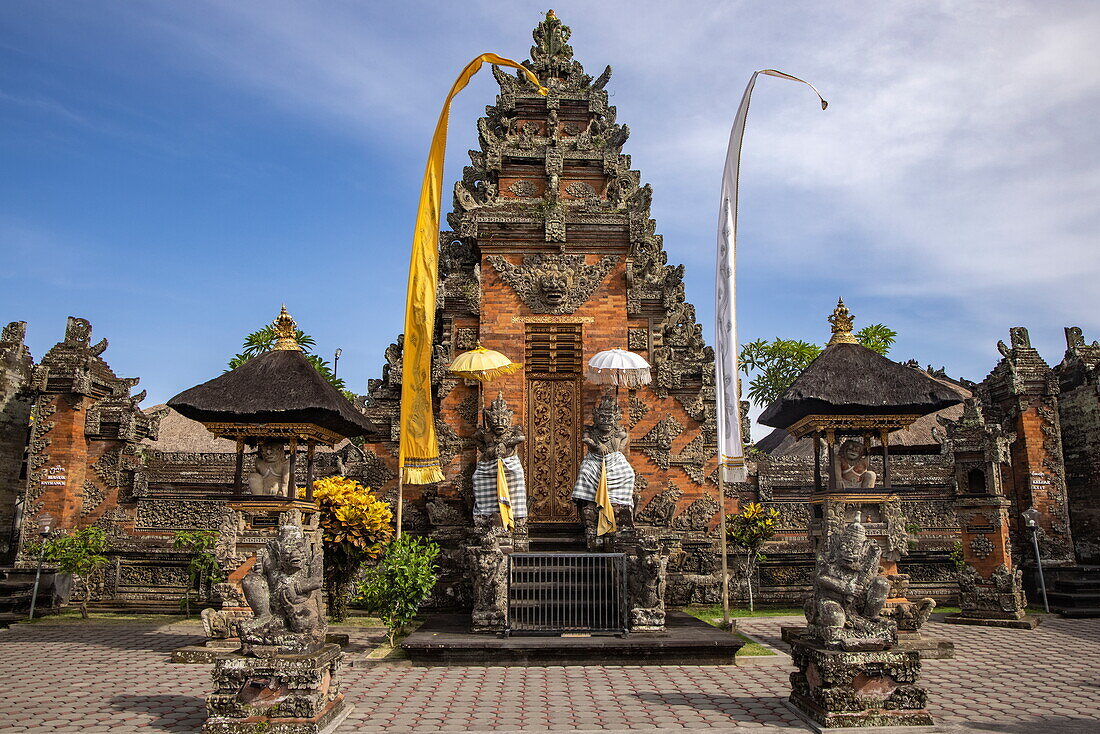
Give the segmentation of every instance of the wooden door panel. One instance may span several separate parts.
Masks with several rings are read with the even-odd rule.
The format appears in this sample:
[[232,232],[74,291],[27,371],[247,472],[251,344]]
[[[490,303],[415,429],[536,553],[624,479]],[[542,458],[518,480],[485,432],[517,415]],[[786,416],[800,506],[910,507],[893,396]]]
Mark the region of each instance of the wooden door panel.
[[527,374],[526,472],[531,520],[537,522],[575,523],[578,518],[570,497],[579,466],[581,418],[580,413],[581,384],[579,378],[545,377]]

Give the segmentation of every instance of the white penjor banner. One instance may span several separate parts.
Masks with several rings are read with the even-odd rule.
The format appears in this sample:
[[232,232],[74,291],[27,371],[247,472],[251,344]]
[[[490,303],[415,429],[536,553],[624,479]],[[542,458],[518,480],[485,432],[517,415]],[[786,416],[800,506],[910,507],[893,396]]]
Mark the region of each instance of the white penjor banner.
[[818,94],[823,110],[827,107],[827,103],[810,83],[774,69],[765,69],[753,73],[741,100],[731,131],[723,175],[717,243],[716,286],[716,359],[718,442],[722,479],[727,482],[740,482],[746,480],[738,388],[738,347],[736,321],[736,276],[735,265],[739,166],[742,143],[751,96],[758,75],[762,74],[786,79],[806,84]]

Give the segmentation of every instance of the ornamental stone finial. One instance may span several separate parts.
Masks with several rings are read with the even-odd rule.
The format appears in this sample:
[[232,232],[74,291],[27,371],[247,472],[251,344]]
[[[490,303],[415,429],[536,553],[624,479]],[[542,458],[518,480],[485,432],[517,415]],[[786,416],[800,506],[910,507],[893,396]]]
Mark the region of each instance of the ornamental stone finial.
[[853,344],[859,343],[852,332],[854,317],[844,303],[842,298],[839,298],[837,306],[834,311],[828,318],[828,320],[832,326],[832,336],[828,345],[844,343]]
[[294,350],[301,351],[301,347],[297,340],[297,324],[287,311],[285,304],[283,304],[280,313],[273,323],[276,339],[274,350]]

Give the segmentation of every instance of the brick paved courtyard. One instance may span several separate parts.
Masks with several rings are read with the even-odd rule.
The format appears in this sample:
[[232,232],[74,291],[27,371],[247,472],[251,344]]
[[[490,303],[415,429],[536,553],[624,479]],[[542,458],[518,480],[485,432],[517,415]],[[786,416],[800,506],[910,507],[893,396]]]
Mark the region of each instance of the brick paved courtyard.
[[[344,685],[357,708],[338,731],[662,730],[741,727],[763,731],[805,731],[783,705],[790,667],[783,661],[738,667],[688,666],[653,667],[419,668],[391,664],[348,668]],[[0,730],[15,732],[188,732],[197,730],[204,717],[203,696],[209,682],[209,666],[170,664],[167,656],[173,648],[199,641],[198,625],[90,621],[20,625],[0,633],[0,676],[8,693],[0,702]],[[923,680],[930,693],[930,708],[945,730],[984,732],[1100,732],[1100,620],[1050,619],[1033,632],[929,624],[930,631],[955,641],[957,659],[925,662]],[[794,618],[740,619],[740,629],[777,646],[779,627]]]

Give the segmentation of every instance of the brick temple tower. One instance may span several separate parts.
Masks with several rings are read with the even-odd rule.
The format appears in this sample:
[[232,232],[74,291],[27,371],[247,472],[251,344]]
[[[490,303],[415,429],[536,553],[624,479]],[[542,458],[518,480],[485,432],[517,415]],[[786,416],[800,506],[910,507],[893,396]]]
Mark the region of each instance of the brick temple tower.
[[[480,144],[454,188],[454,207],[440,241],[440,281],[434,377],[438,431],[446,481],[423,492],[407,492],[406,527],[440,537],[445,547],[455,547],[470,526],[471,476],[477,456],[470,440],[477,420],[476,386],[452,379],[444,370],[455,355],[480,343],[524,364],[524,370],[488,384],[486,396],[502,392],[527,436],[519,455],[527,473],[531,535],[579,530],[579,517],[569,497],[583,453],[582,430],[599,395],[599,387],[583,381],[583,366],[595,352],[620,346],[639,353],[654,365],[654,384],[619,397],[631,438],[629,459],[637,473],[636,518],[678,548],[669,563],[669,603],[688,601],[687,596],[717,600],[719,580],[715,530],[718,508],[713,474],[716,464],[713,350],[705,345],[693,306],[686,302],[682,266],[670,266],[650,210],[652,191],[622,151],[629,134],[608,102],[609,66],[594,79],[573,56],[568,29],[551,11],[535,30],[530,62],[525,62],[550,92],[542,98],[523,77],[492,69],[501,92],[477,124]],[[387,350],[383,379],[371,382],[367,411],[379,429],[366,443],[395,471],[401,351],[400,339]]]
[[[100,356],[107,347],[107,340],[91,343],[91,325],[85,319],[69,317],[64,339],[49,350],[34,369],[31,388],[35,397],[33,426],[28,456],[28,473],[24,504],[24,544],[37,529],[33,519],[46,511],[52,515],[57,529],[76,529],[95,524],[103,526],[123,517],[117,513],[120,503],[129,503],[144,490],[145,476],[137,445],[144,439],[155,436],[159,420],[144,413],[137,407],[145,394],[130,395],[137,378],[119,378]],[[122,524],[132,528],[131,518]]]
[[1054,372],[1033,347],[1026,327],[1012,327],[1010,331],[1010,346],[997,342],[1003,358],[978,388],[989,419],[1017,435],[1011,447],[1011,470],[1005,479],[1004,493],[1015,504],[1010,510],[1010,519],[1017,558],[1030,557],[1021,548],[1028,540],[1020,513],[1033,506],[1041,513],[1039,539],[1044,561],[1067,563],[1074,561],[1073,544],[1071,540],[1059,416],[1059,384]]

